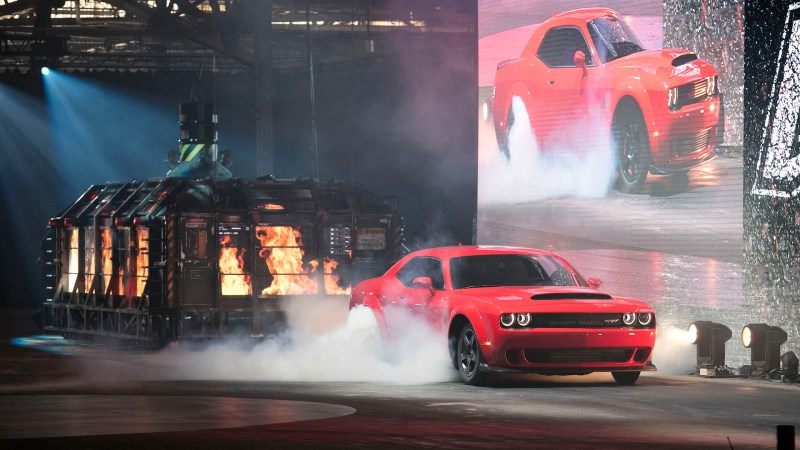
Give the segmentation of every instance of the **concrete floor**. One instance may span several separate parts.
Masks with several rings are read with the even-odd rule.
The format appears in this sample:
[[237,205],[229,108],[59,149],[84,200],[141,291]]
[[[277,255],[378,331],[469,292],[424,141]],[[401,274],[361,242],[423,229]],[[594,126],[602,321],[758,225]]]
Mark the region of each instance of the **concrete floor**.
[[[7,338],[0,342],[0,438],[4,448],[326,448],[407,448],[411,447],[464,448],[625,449],[775,449],[777,424],[800,424],[800,385],[752,380],[699,378],[645,373],[635,386],[618,386],[607,373],[579,377],[506,376],[494,379],[492,387],[469,387],[456,382],[409,385],[370,383],[306,383],[261,381],[132,379],[122,370],[99,377],[92,374],[100,364],[145,367],[158,353],[80,347],[81,351],[68,355],[12,346]],[[335,362],[320,354],[320,370]]]

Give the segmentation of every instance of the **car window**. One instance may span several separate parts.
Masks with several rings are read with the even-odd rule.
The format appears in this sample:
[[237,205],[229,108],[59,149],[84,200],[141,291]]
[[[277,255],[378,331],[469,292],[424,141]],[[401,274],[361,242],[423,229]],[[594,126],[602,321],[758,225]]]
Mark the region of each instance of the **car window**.
[[576,279],[571,270],[560,263],[558,259],[551,256],[545,255],[497,254],[493,255],[481,255],[453,258],[450,262],[451,277],[454,289],[494,286],[576,286]]
[[617,20],[615,17],[600,17],[589,22],[588,25],[589,33],[602,64],[631,54],[643,51],[643,46],[633,32],[624,21]]
[[592,57],[585,39],[582,33],[578,28],[572,27],[558,27],[548,31],[543,39],[537,52],[537,57],[550,67],[575,67],[574,62],[574,53],[579,50],[583,52],[585,56],[586,65],[593,65]]
[[430,277],[433,289],[444,289],[444,280],[441,261],[438,259],[430,257],[415,257],[407,263],[398,271],[396,276],[403,285],[407,287],[412,287],[414,279],[418,277]]

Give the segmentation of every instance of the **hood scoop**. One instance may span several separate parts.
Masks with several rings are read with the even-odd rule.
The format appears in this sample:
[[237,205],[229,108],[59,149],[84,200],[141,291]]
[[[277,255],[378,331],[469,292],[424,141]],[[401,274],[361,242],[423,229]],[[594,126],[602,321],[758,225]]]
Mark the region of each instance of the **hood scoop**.
[[532,300],[611,300],[612,298],[610,295],[601,293],[545,293],[541,294],[536,294],[531,297]]
[[678,67],[698,59],[697,55],[693,53],[686,53],[675,58],[672,62],[672,67]]

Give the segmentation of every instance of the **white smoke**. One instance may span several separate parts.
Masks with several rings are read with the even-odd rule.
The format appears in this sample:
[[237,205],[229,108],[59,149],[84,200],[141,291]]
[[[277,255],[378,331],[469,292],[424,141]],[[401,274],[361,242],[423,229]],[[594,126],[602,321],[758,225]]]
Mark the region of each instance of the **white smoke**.
[[657,336],[655,346],[653,353],[652,360],[658,369],[658,373],[664,375],[684,375],[694,373],[696,369],[696,349],[694,344],[692,344],[692,337],[685,326],[679,327],[672,324],[659,324],[657,330]]
[[208,379],[333,382],[343,381],[406,384],[421,384],[454,380],[457,374],[449,360],[446,339],[418,318],[407,316],[402,322],[393,324],[404,331],[390,342],[383,343],[375,317],[369,308],[359,306],[348,312],[346,302],[341,307],[327,302],[287,302],[288,331],[280,336],[268,339],[253,346],[233,341],[216,343],[201,351],[188,351],[178,348],[167,349],[164,353],[172,361],[170,377],[182,379]]
[[589,121],[574,121],[561,129],[551,148],[540,149],[530,125],[529,117],[522,99],[515,96],[512,100],[512,109],[515,121],[509,132],[509,155],[508,159],[498,148],[494,130],[490,122],[482,121],[479,146],[479,204],[510,203],[563,197],[598,198],[606,195],[613,181],[615,165],[615,160],[610,130],[601,113],[591,113]]

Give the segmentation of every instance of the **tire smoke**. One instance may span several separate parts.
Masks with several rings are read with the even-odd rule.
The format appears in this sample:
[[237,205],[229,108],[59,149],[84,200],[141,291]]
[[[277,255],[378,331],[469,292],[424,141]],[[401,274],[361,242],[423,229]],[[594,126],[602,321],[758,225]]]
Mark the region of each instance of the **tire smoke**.
[[311,299],[291,303],[287,308],[288,330],[275,338],[269,338],[254,345],[232,340],[212,344],[200,351],[188,351],[178,348],[170,348],[161,353],[172,360],[169,377],[175,379],[220,379],[229,380],[315,382],[365,382],[399,384],[422,384],[455,380],[457,374],[449,360],[445,339],[421,322],[418,318],[407,316],[401,325],[404,332],[389,343],[382,342],[376,319],[369,308],[359,306],[347,312],[347,303],[339,299],[336,303],[325,299]]
[[512,110],[515,120],[508,133],[508,158],[499,149],[491,121],[482,121],[479,137],[479,181],[478,204],[503,204],[563,197],[592,198],[604,197],[610,188],[614,178],[615,161],[611,135],[601,113],[590,113],[588,124],[581,121],[562,128],[547,149],[541,149],[530,126],[529,115],[521,98],[515,96],[512,100]]

